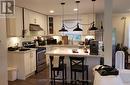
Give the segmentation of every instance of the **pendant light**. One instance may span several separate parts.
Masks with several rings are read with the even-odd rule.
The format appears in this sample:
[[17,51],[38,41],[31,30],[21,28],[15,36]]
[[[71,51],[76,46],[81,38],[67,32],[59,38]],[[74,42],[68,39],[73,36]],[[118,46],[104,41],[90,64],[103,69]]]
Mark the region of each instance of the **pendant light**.
[[81,1],[75,1],[75,2],[77,5],[77,10],[78,8],[77,12],[77,25],[75,29],[72,31],[84,31],[80,28],[79,28],[78,15],[79,12],[78,11],[79,10],[78,6],[80,2]]
[[65,29],[64,22],[64,8],[65,2],[63,2],[61,3],[62,7],[62,28],[58,31],[61,32],[66,32],[69,31]]
[[92,30],[97,30],[99,28],[95,27],[94,16],[94,5],[96,0],[92,0],[93,4],[93,20],[92,25],[89,30],[91,31]]

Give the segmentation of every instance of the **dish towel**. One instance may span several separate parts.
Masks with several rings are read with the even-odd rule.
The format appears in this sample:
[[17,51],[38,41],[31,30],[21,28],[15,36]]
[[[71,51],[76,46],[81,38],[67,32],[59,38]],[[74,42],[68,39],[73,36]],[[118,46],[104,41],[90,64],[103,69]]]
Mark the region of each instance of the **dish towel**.
[[115,68],[120,69],[124,69],[125,60],[125,56],[123,51],[117,51],[115,55]]
[[53,67],[59,67],[59,56],[54,56],[53,63],[52,61]]

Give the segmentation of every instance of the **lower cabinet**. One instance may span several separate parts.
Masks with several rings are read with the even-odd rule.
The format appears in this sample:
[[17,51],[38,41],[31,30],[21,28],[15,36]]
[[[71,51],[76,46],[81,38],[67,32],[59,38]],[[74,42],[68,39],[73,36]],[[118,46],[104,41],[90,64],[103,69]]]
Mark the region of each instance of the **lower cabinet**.
[[36,52],[32,51],[31,50],[30,57],[30,69],[31,67],[30,71],[32,72],[36,71]]
[[17,79],[20,79],[25,80],[25,79],[33,74],[34,74],[34,73],[36,70],[36,50],[31,50],[27,52],[9,52],[8,55],[8,66],[11,67],[15,67],[17,70]]
[[[24,58],[22,62],[21,60],[21,65],[23,61],[24,68],[23,66],[23,70],[21,69],[24,73],[23,73],[25,77],[29,75],[31,72],[31,61],[30,52],[26,53],[25,53],[23,57]],[[22,56],[21,55],[21,57],[22,57]]]

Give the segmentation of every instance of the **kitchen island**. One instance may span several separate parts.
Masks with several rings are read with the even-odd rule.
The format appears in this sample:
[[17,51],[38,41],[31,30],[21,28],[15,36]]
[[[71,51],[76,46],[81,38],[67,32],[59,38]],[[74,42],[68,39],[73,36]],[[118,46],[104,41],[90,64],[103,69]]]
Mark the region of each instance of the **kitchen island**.
[[[68,46],[60,46],[62,47],[58,46],[55,46],[47,48],[48,50],[46,52],[46,58],[48,62],[48,65],[50,65],[49,62],[49,56],[53,56],[56,57],[61,56],[65,56],[65,62],[67,66],[67,81],[70,81],[70,63],[69,56],[78,57],[84,57],[85,59],[85,64],[89,66],[89,70],[88,73],[89,71],[88,75],[89,73],[88,77],[89,75],[89,80],[93,80],[92,69],[95,65],[99,65],[101,62],[100,61],[102,57],[103,59],[103,55],[90,55],[90,53],[89,49],[84,50],[84,48],[79,46],[74,47],[70,46],[72,47]],[[55,61],[55,64],[58,64],[58,61]]]

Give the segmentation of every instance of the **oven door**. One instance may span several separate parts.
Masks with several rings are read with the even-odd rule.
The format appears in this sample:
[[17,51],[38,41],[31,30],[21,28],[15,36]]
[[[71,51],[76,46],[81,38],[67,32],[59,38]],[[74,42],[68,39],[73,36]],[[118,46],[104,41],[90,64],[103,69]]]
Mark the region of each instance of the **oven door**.
[[37,52],[37,65],[36,63],[37,66],[42,64],[45,63],[46,63],[46,59],[45,50],[44,50]]
[[45,69],[46,67],[46,55],[45,54],[46,50],[44,49],[45,50],[41,49],[43,50],[37,50],[36,65],[36,73],[37,73]]

